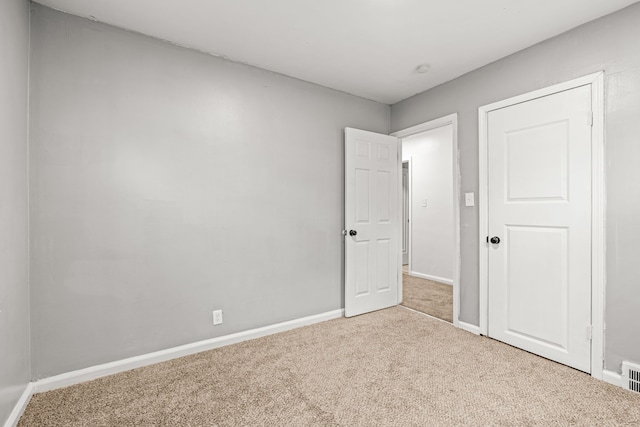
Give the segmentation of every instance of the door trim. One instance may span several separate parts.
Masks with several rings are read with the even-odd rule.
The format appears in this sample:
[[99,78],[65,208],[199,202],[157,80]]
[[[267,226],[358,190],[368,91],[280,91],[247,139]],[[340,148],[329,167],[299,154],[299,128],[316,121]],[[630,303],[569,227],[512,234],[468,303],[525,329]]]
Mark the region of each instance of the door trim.
[[[400,138],[399,139],[445,126],[452,125],[453,190],[454,231],[453,278],[453,325],[459,328],[459,313],[460,295],[459,288],[460,266],[460,178],[459,160],[458,139],[458,117],[457,112],[449,115],[442,117],[395,132],[390,135]],[[398,296],[399,297],[398,304],[402,302],[402,258],[400,255],[399,283]],[[400,142],[400,148],[399,152],[402,156],[402,145]],[[409,264],[411,267],[411,251]]]
[[[408,198],[408,236],[407,240],[408,252],[408,261],[407,259],[408,270],[411,271],[412,257],[411,245],[412,243],[412,211],[413,213],[412,204],[412,196],[411,192],[412,186],[412,158],[406,161],[402,161],[402,157],[401,148],[399,150],[401,158],[400,159],[401,165],[407,162],[408,168],[408,179],[407,177],[409,191]],[[402,285],[399,288],[399,301],[402,302]],[[402,262],[401,268],[404,264]],[[404,203],[404,199],[402,202]],[[403,219],[404,222],[404,216]]]
[[479,330],[482,335],[488,335],[488,263],[489,249],[484,240],[488,234],[488,129],[487,125],[489,112],[564,91],[587,85],[591,86],[591,100],[593,116],[592,137],[592,215],[591,238],[592,245],[591,262],[591,296],[591,317],[593,330],[591,345],[591,376],[602,380],[604,361],[605,267],[605,204],[604,149],[604,72],[599,72],[579,78],[480,107],[479,112]]

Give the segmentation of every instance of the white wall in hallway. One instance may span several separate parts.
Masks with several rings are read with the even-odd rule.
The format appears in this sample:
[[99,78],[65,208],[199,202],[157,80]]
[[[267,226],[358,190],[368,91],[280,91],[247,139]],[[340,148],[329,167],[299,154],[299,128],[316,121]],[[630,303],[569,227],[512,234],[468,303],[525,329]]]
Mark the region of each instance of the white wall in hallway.
[[453,171],[452,146],[453,130],[452,125],[448,125],[402,139],[403,161],[411,160],[411,207],[412,211],[411,226],[411,273],[450,283],[453,277]]

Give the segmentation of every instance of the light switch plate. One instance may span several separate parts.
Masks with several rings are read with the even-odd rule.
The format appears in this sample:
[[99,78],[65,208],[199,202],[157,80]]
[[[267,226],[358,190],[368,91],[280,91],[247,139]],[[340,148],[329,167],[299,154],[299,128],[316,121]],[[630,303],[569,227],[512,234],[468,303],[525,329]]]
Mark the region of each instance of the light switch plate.
[[465,206],[474,206],[475,204],[474,197],[474,193],[472,192],[470,193],[465,193]]

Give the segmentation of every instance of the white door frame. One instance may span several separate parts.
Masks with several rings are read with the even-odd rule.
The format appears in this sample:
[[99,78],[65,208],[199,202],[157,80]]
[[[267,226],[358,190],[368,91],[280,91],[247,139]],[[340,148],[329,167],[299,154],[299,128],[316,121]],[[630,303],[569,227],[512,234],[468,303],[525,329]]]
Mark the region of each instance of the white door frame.
[[[411,192],[412,186],[412,158],[406,161],[406,162],[402,160],[401,143],[399,145],[400,157],[401,165],[407,162],[408,166],[408,180],[407,178],[409,192],[408,197],[409,201],[408,202],[408,237],[407,241],[408,253],[408,270],[411,271],[412,259],[411,242],[412,244],[412,196]],[[402,301],[402,288],[400,285],[400,296],[399,301]],[[404,222],[404,216],[403,219]]]
[[[457,112],[440,118],[392,133],[391,136],[395,136],[401,139],[413,135],[431,130],[448,125],[452,125],[452,155],[453,163],[452,167],[453,173],[453,201],[454,227],[453,234],[454,238],[453,271],[453,325],[459,328],[459,295],[460,258],[460,183],[459,162]],[[398,299],[398,303],[402,303],[402,255],[400,254],[399,264]],[[400,143],[400,155],[402,155],[402,143]],[[410,267],[412,255],[410,251],[409,260]]]
[[488,335],[488,266],[489,250],[486,240],[488,233],[488,130],[487,125],[489,112],[556,93],[591,84],[593,122],[592,131],[592,225],[591,230],[592,252],[591,260],[592,280],[591,287],[592,303],[591,314],[592,330],[591,353],[591,376],[602,380],[604,357],[604,304],[605,282],[605,242],[604,153],[604,72],[599,72],[566,82],[480,107],[479,112],[479,271],[479,324],[480,334]]

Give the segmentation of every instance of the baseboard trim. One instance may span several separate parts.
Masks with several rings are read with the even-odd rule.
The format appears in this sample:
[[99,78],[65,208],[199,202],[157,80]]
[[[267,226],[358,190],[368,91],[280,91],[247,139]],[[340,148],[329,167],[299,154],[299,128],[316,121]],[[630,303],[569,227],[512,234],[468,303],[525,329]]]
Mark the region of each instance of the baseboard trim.
[[34,387],[32,381],[26,385],[25,389],[13,409],[8,418],[5,422],[4,427],[15,427],[27,406],[32,397],[34,393]]
[[193,343],[129,358],[90,367],[34,381],[34,392],[39,393],[73,385],[110,375],[205,351],[257,338],[325,321],[339,318],[344,316],[344,309],[340,309],[280,323]]
[[624,388],[623,379],[622,375],[613,371],[603,370],[602,373],[602,380],[608,383]]
[[410,271],[408,275],[429,280],[448,285],[453,285],[453,280],[436,276],[420,273],[414,271]]
[[459,328],[476,335],[480,335],[480,330],[479,326],[473,325],[465,322],[459,321],[458,322],[458,326]]

